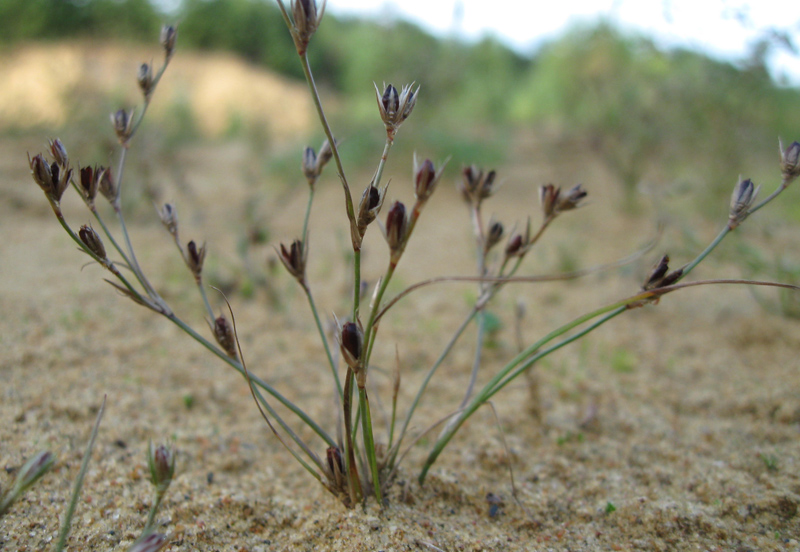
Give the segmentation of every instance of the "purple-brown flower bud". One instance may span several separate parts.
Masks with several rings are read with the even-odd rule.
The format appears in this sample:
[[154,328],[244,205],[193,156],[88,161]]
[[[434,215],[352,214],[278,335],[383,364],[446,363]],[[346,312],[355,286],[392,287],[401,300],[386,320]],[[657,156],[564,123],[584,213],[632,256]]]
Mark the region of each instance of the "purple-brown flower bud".
[[122,109],[121,109],[111,114],[110,118],[112,123],[112,125],[120,143],[125,146],[130,138],[133,128],[133,110],[129,113]]
[[148,533],[139,538],[128,550],[128,552],[157,552],[163,549],[169,541],[165,535],[157,533]]
[[653,267],[648,277],[642,287],[643,290],[647,291],[664,287],[671,285],[677,282],[683,274],[683,267],[668,274],[669,268],[669,255],[664,255]]
[[69,163],[69,158],[66,149],[60,139],[56,138],[57,139],[49,141],[49,146],[54,159],[57,164],[64,168],[68,167]]
[[79,237],[86,247],[96,256],[101,259],[106,259],[106,252],[102,241],[100,237],[92,227],[88,225],[82,225],[79,230]]
[[168,61],[171,58],[174,52],[177,36],[177,31],[175,27],[171,25],[166,25],[162,27],[160,35],[160,43],[165,52],[165,56]]
[[110,167],[106,168],[101,166],[96,168],[95,169],[95,178],[98,182],[97,186],[100,192],[112,205],[116,206],[118,199],[118,189],[114,182]]
[[406,210],[403,203],[396,201],[392,206],[387,216],[386,227],[387,240],[391,251],[395,252],[402,249],[405,241],[408,223],[406,215]]
[[477,206],[485,199],[491,196],[494,191],[494,184],[497,172],[493,170],[486,172],[474,165],[462,169],[463,182],[458,187],[465,200],[473,205]]
[[172,236],[177,236],[178,230],[178,221],[177,210],[171,203],[165,203],[162,208],[158,212],[162,224],[163,224]]
[[173,451],[165,445],[156,446],[150,441],[147,458],[151,478],[151,482],[156,488],[156,493],[163,494],[170,485],[174,475],[175,465],[175,455]]
[[509,239],[505,249],[505,253],[507,257],[511,257],[518,256],[523,249],[523,240],[520,234],[514,233]]
[[326,138],[322,144],[317,155],[316,164],[316,173],[318,177],[321,174],[322,170],[327,163],[332,159],[333,155],[333,151],[330,142]]
[[311,187],[314,183],[318,175],[316,165],[317,157],[313,147],[307,146],[304,150],[301,168]]
[[486,236],[486,240],[484,246],[484,250],[487,254],[502,238],[504,234],[504,228],[501,222],[493,222],[490,226],[488,234]]
[[292,35],[295,43],[298,54],[302,56],[306,53],[307,48],[311,38],[317,30],[324,12],[324,5],[322,10],[317,10],[317,5],[315,0],[292,0],[291,8],[293,23]]
[[18,496],[22,494],[42,477],[51,469],[55,462],[55,457],[48,451],[41,451],[36,454],[27,460],[20,469],[15,479],[13,486],[8,492]]
[[737,183],[732,194],[729,212],[729,226],[735,228],[745,220],[749,214],[749,210],[754,202],[761,186],[755,187],[750,179],[744,179]]
[[95,198],[98,191],[98,181],[96,177],[97,169],[90,166],[86,166],[80,169],[80,189],[85,200],[90,207],[93,207]]
[[187,245],[187,265],[193,274],[195,279],[199,281],[202,275],[203,264],[206,253],[205,244],[198,248],[194,241],[189,241]]
[[784,181],[788,182],[793,180],[800,175],[800,143],[794,140],[786,149],[781,151],[781,169]]
[[235,359],[238,358],[238,354],[235,335],[232,327],[224,315],[221,315],[215,319],[213,328],[215,339],[220,346],[230,357]]
[[143,94],[146,101],[148,101],[152,95],[154,82],[153,74],[151,65],[146,63],[142,63],[137,73],[137,82]]
[[32,176],[34,180],[46,194],[51,194],[54,188],[53,185],[53,176],[51,171],[51,167],[40,153],[31,158],[28,154],[29,163]]
[[562,212],[574,209],[579,206],[579,203],[589,194],[583,189],[581,184],[578,184],[572,188],[565,194],[559,194],[559,200],[556,206],[557,212]]
[[400,92],[391,84],[385,86],[382,94],[376,84],[375,86],[379,110],[381,118],[389,134],[392,138],[401,124],[406,120],[411,113],[417,101],[419,86],[414,90],[414,83],[403,86]]
[[344,360],[352,370],[359,371],[363,344],[363,335],[361,330],[357,324],[353,322],[347,322],[342,325],[340,336],[340,346]]
[[280,244],[279,258],[289,272],[301,285],[305,286],[305,269],[306,263],[305,250],[303,242],[299,240],[295,240],[288,249],[282,244]]
[[437,172],[432,161],[425,159],[420,165],[415,154],[414,159],[414,172],[415,194],[417,199],[421,202],[427,201],[434,191],[441,177],[443,171],[443,167]]

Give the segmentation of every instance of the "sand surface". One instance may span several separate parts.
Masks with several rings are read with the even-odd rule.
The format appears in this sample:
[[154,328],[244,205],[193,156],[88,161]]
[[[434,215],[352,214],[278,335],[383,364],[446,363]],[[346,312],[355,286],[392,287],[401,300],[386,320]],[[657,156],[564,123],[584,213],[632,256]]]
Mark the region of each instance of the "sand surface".
[[[0,485],[10,484],[16,467],[38,450],[49,449],[59,458],[54,469],[0,520],[0,551],[33,551],[51,548],[99,405],[107,397],[106,410],[67,550],[126,550],[143,526],[152,497],[145,459],[148,440],[173,442],[178,451],[176,476],[157,519],[170,551],[635,550],[800,550],[800,360],[800,322],[764,312],[745,288],[697,288],[664,298],[659,305],[631,311],[536,366],[533,378],[519,378],[493,401],[502,431],[488,407],[474,415],[437,461],[423,487],[415,481],[433,440],[421,440],[406,457],[384,507],[344,508],[292,460],[261,420],[242,378],[171,324],[115,293],[62,232],[28,173],[24,152],[44,150],[43,138],[0,141],[0,212],[3,242],[0,260]],[[299,235],[306,190],[303,182],[270,186],[252,180],[242,167],[255,162],[247,146],[235,144],[182,148],[175,157],[181,176],[157,166],[148,176],[162,198],[178,204],[182,237],[208,243],[208,278],[229,289],[248,365],[335,434],[336,416],[329,373],[302,293],[282,269],[266,269],[273,245]],[[520,151],[521,159],[500,170],[506,185],[485,207],[510,227],[529,213],[538,222],[537,186],[551,180],[569,186],[580,177],[591,194],[590,206],[559,218],[527,260],[523,274],[541,274],[614,260],[634,251],[656,231],[650,206],[634,217],[619,211],[619,191],[601,171],[551,165],[534,151]],[[485,353],[478,383],[487,381],[517,350],[514,314],[518,302],[526,308],[520,334],[526,343],[584,312],[635,292],[653,260],[667,250],[679,266],[699,250],[685,239],[689,228],[701,247],[715,236],[717,226],[700,218],[672,214],[659,246],[634,265],[568,282],[507,287],[490,309],[503,323]],[[378,440],[384,441],[396,345],[403,369],[399,408],[404,414],[426,370],[469,309],[474,283],[431,287],[411,295],[383,320],[371,381]],[[475,273],[468,215],[449,178],[430,202],[389,293],[430,276]],[[321,181],[311,228],[310,281],[324,319],[348,311],[349,279],[343,264],[348,246],[340,185],[330,171]],[[201,301],[170,240],[145,198],[128,211],[132,238],[147,274],[178,314],[207,336]],[[456,409],[463,395],[475,344],[475,330],[470,328],[433,381],[414,420],[414,434]],[[698,268],[692,277],[740,277],[734,240],[797,255],[797,228],[766,213],[721,247],[719,257]],[[386,266],[386,245],[373,227],[365,246],[364,278],[373,285]],[[411,200],[410,159],[395,159],[387,167],[392,199]],[[271,236],[244,261],[236,245],[257,225]],[[90,219],[72,190],[64,207],[73,229]],[[247,261],[269,283],[243,295]],[[326,447],[308,431],[295,426],[320,456]],[[790,188],[783,201],[796,201],[798,190]],[[509,468],[513,468],[518,500],[513,497]],[[486,500],[489,492],[500,498],[499,508]]]

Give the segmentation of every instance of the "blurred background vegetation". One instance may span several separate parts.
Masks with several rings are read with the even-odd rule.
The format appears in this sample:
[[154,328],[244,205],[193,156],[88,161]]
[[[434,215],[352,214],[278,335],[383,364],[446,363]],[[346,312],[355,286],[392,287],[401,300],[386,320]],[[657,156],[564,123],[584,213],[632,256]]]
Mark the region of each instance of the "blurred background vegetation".
[[[755,49],[751,60],[734,66],[685,49],[661,49],[649,38],[621,32],[607,21],[572,29],[528,57],[520,55],[491,37],[475,43],[434,37],[410,23],[338,18],[328,13],[309,51],[320,85],[336,107],[332,110],[336,128],[343,128],[354,160],[367,162],[382,142],[382,134],[376,130],[373,84],[418,82],[423,92],[414,117],[425,122],[405,128],[399,145],[441,159],[452,156],[451,168],[470,163],[501,164],[512,156],[525,157],[532,143],[554,161],[581,165],[588,155],[602,163],[632,198],[636,186],[689,187],[714,195],[728,194],[739,173],[763,180],[775,176],[778,136],[789,142],[800,137],[800,90],[774,83],[765,67],[766,48]],[[148,0],[0,0],[0,48],[10,51],[21,44],[84,39],[153,45],[163,22],[178,23],[180,49],[233,52],[250,63],[301,83],[302,76],[291,41],[273,0],[182,0],[165,13]],[[197,131],[190,113],[179,113],[177,122],[187,136]],[[258,131],[247,127],[247,121],[237,119],[228,124],[228,134]],[[286,166],[296,167],[294,156]]]

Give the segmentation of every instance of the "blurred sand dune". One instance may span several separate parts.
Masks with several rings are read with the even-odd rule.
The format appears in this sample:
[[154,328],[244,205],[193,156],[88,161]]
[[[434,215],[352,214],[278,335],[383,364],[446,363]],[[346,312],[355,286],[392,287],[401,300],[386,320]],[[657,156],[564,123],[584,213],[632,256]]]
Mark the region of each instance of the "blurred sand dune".
[[[135,78],[140,62],[151,62],[157,67],[160,63],[161,53],[158,48],[88,42],[71,42],[54,44],[27,44],[8,51],[0,58],[0,72],[4,77],[0,82],[0,129],[61,126],[67,122],[81,102],[98,98],[110,98],[121,103],[120,107],[130,108],[142,104]],[[236,120],[264,126],[271,136],[279,137],[308,133],[313,113],[305,86],[250,65],[232,55],[220,53],[182,52],[173,59],[151,106],[154,117],[161,117],[168,110],[178,105],[188,108],[199,131],[208,138],[224,134]]]

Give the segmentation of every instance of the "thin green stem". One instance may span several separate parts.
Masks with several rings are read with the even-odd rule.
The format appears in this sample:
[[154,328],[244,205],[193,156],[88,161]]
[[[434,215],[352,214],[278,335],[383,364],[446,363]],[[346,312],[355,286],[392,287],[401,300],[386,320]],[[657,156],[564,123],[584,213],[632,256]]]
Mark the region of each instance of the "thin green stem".
[[[423,483],[428,471],[441,452],[467,418],[473,414],[491,395],[492,390],[497,386],[521,363],[536,353],[542,346],[572,329],[600,316],[616,311],[615,316],[627,310],[627,305],[640,301],[643,294],[635,296],[601,308],[581,316],[549,333],[516,356],[485,385],[480,393],[476,395],[458,416],[445,430],[436,442],[424,465],[419,477],[419,483]],[[558,347],[553,348],[551,352],[575,339],[569,339]],[[590,327],[590,331],[596,328],[599,324]],[[602,323],[608,320],[604,319]]]
[[308,236],[308,228],[310,217],[311,210],[314,197],[315,193],[315,187],[311,185],[304,218],[302,234],[302,238],[301,241],[305,248],[309,247],[308,246],[307,238]]
[[359,502],[363,494],[357,468],[352,429],[352,409],[353,387],[355,377],[352,368],[348,367],[345,381],[343,405],[346,445],[346,469],[348,477],[348,487],[351,503],[354,505]]
[[98,412],[81,464],[78,474],[74,483],[70,499],[60,529],[57,541],[53,549],[56,552],[60,552],[64,549],[74,515],[80,493],[92,453],[102,417],[104,412],[106,401],[105,396]]
[[197,286],[205,306],[207,313],[209,317],[210,324],[214,325],[214,321],[216,317],[212,308],[210,304],[206,290],[202,282],[202,277],[197,277],[196,280]]
[[351,232],[355,227],[355,212],[352,198],[343,167],[336,142],[322,106],[321,101],[311,70],[308,60],[307,55],[303,53],[300,57],[304,74],[324,132],[330,144],[337,169],[345,194],[346,210],[348,218],[351,224]]
[[372,427],[372,420],[366,388],[359,387],[359,406],[362,417],[362,431],[365,449],[373,482],[374,491],[378,504],[382,504],[382,497],[380,487],[380,473],[378,469]]
[[158,510],[162,501],[163,493],[156,492],[153,505],[151,507],[149,512],[148,517],[143,530],[143,534],[149,533],[153,528],[155,522],[155,518]]
[[[330,446],[336,446],[335,442],[318,424],[303,411],[282,395],[273,387],[261,379],[251,373],[249,377],[251,381],[259,387],[263,389],[296,415],[301,421],[307,425],[321,438]],[[192,338],[244,376],[245,372],[242,366],[239,362],[232,358],[198,333],[174,314],[164,315],[172,322],[178,326]]]
[[361,284],[361,252],[360,248],[354,248],[353,263],[353,302],[352,319],[354,322],[358,320],[360,306]]
[[712,242],[692,261],[683,268],[683,272],[681,276],[681,279],[685,278],[696,266],[706,258],[732,230],[731,225],[726,225]]
[[312,314],[314,318],[317,329],[320,336],[333,377],[336,384],[338,395],[341,401],[343,397],[343,392],[342,387],[335,363],[329,346],[328,340],[326,336],[310,289],[306,284],[300,287],[302,287],[307,297]]

